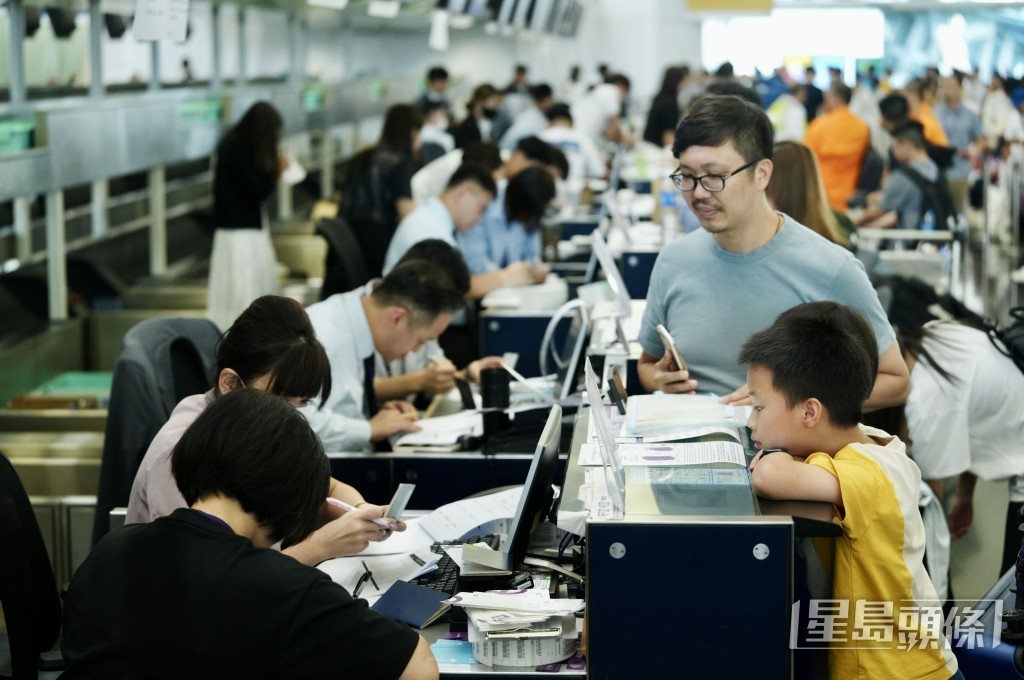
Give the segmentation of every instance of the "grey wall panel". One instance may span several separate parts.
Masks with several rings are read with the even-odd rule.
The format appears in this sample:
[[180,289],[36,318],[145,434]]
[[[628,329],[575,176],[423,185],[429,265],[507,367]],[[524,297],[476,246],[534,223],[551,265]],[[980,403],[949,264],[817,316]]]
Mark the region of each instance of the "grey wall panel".
[[50,154],[49,149],[43,148],[9,155],[0,155],[0,200],[6,200],[21,196],[30,196],[47,191],[51,182]]
[[52,186],[65,187],[88,183],[94,180],[121,174],[127,160],[124,135],[120,132],[125,128],[125,108],[107,105],[100,108],[67,109],[49,112],[47,119],[48,144],[52,155]]

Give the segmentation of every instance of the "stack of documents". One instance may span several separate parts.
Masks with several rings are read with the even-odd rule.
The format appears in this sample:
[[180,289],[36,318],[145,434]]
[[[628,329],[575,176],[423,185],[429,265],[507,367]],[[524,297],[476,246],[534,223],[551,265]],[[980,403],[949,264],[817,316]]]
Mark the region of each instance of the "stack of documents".
[[456,451],[459,447],[459,438],[465,435],[480,437],[483,433],[482,413],[473,411],[462,411],[449,415],[422,419],[417,421],[420,431],[402,434],[392,441],[392,445],[395,450],[412,449],[427,451]]
[[529,629],[532,624],[546,621],[553,616],[572,614],[582,608],[584,601],[580,599],[551,599],[546,590],[531,590],[491,592],[461,592],[447,601],[450,605],[464,607],[468,619],[482,632],[505,631]]
[[717,397],[701,395],[684,395],[657,394],[653,395],[636,395],[628,398],[626,418],[617,440],[631,440],[637,443],[667,441],[693,437],[695,430],[716,431],[734,432],[737,424],[733,407],[719,403]]

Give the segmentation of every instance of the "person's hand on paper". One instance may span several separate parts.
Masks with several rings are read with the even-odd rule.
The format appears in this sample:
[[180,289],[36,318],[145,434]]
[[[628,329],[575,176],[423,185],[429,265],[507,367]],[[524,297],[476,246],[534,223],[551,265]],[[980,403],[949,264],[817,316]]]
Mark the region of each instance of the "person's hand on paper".
[[745,384],[731,393],[720,398],[719,402],[723,404],[735,406],[741,406],[752,405],[752,401],[749,395],[749,388],[747,384]]
[[[421,428],[413,422],[418,419],[418,414],[412,405],[401,401],[389,402],[380,409],[378,413],[369,420],[371,427],[371,441],[379,441],[401,432],[418,432]],[[408,410],[403,411],[402,407],[392,407],[391,404],[405,404]]]
[[415,416],[411,419],[415,420],[418,416],[418,413],[415,407],[410,403],[404,400],[389,400],[380,406],[380,410],[394,410],[406,415]]
[[535,283],[534,276],[534,268],[531,263],[524,261],[520,261],[511,263],[501,270],[501,280],[503,286],[523,286]]
[[451,390],[455,384],[456,366],[449,360],[445,358],[430,364],[421,371],[421,389],[418,391],[436,394],[444,394]]
[[304,563],[314,565],[325,560],[359,553],[368,546],[370,541],[380,541],[390,535],[390,531],[382,536],[383,529],[371,520],[381,516],[383,507],[365,504],[352,511],[346,512],[336,519],[329,521],[310,535],[307,539],[284,551]]
[[667,350],[663,357],[654,364],[654,373],[653,378],[656,390],[669,394],[689,394],[694,393],[698,385],[698,381],[690,379],[688,370],[676,370],[675,361]]
[[487,356],[473,361],[464,370],[465,376],[474,382],[479,383],[480,379],[480,371],[492,368],[501,368],[504,366],[502,357],[496,356]]

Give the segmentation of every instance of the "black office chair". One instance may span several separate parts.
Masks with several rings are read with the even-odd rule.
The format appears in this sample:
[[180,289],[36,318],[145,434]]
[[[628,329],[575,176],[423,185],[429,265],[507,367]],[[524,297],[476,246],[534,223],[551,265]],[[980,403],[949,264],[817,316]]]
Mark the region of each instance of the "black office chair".
[[126,333],[122,349],[115,365],[104,441],[93,533],[93,546],[109,530],[109,510],[127,504],[135,475],[148,447],[179,401],[185,397],[205,392],[212,386],[215,367],[215,348],[222,332],[208,319],[167,317],[149,319],[138,324]]
[[366,284],[371,278],[361,246],[350,225],[341,218],[326,218],[318,221],[314,231],[325,238],[328,244],[324,281],[319,300],[323,300],[334,294],[347,292]]
[[51,652],[60,634],[62,606],[53,571],[38,523],[21,480],[6,456],[0,451],[0,597],[10,646],[12,678],[37,678],[39,670],[59,670],[64,667],[59,652]]

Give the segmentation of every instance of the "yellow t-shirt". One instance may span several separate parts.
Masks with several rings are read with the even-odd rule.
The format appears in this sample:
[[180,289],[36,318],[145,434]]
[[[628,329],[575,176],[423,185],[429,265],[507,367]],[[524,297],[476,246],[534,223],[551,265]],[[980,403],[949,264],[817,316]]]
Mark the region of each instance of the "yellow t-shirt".
[[959,667],[944,635],[942,610],[923,564],[925,533],[918,507],[920,473],[915,463],[907,457],[904,443],[880,430],[861,426],[865,433],[888,444],[849,444],[832,457],[824,453],[811,454],[805,462],[828,470],[839,481],[844,505],[839,523],[844,535],[835,541],[832,600],[810,612],[811,632],[831,634],[829,645],[830,677],[837,680],[858,678],[948,680]]

